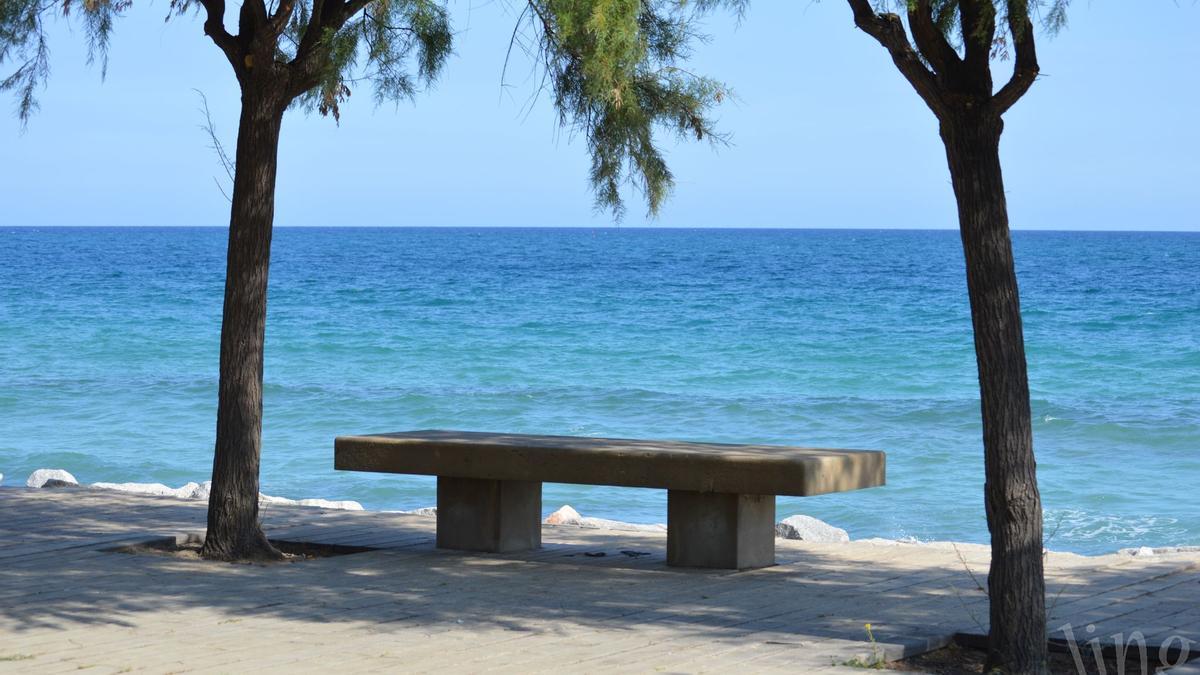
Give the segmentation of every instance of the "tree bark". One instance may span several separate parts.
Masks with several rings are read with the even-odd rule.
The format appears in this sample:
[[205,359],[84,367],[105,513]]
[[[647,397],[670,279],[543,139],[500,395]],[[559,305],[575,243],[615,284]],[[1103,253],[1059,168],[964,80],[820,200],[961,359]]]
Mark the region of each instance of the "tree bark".
[[995,668],[1007,673],[1047,673],[1047,643],[1043,565],[1043,517],[1033,449],[1027,371],[1018,288],[1013,257],[999,151],[1003,123],[998,112],[985,105],[964,105],[941,117],[941,127],[958,208],[974,334],[981,399],[985,469],[985,506],[993,553],[987,585],[990,603],[990,636],[987,672]]
[[228,242],[227,269],[221,336],[219,388],[215,450],[206,539],[201,552],[205,558],[225,560],[269,560],[283,557],[264,536],[258,517],[265,323],[279,135],[285,106],[282,96],[273,94],[268,87],[243,82],[242,105],[237,142],[235,172]]

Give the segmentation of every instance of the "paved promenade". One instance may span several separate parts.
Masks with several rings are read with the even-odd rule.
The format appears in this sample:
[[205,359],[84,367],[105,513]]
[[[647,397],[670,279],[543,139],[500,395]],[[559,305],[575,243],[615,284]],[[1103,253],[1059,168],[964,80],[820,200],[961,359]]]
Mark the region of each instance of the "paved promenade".
[[[270,506],[263,513],[271,538],[375,547],[376,551],[272,566],[233,565],[107,552],[107,548],[161,536],[203,532],[205,503],[80,489],[37,490],[0,488],[0,672],[484,672],[858,672],[839,665],[878,652],[891,659],[942,644],[954,633],[986,631],[985,575],[987,551],[984,547],[869,543],[815,545],[779,540],[778,567],[746,572],[676,570],[664,566],[665,534],[545,526],[542,551],[512,555],[466,554],[434,550],[432,517]],[[1052,628],[1070,623],[1078,640],[1140,631],[1152,645],[1174,636],[1200,641],[1200,552],[1145,556],[1050,554],[1046,560]],[[864,624],[871,623],[878,645],[868,644]]]

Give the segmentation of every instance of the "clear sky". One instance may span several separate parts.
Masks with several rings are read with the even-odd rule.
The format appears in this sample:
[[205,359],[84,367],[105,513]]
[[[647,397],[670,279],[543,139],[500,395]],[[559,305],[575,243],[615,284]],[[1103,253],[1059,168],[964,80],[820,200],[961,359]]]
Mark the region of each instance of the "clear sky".
[[[706,22],[713,41],[698,51],[692,67],[730,83],[738,98],[717,113],[733,144],[716,152],[707,145],[667,143],[678,187],[658,220],[648,220],[633,199],[623,226],[722,227],[943,228],[956,226],[948,175],[934,119],[873,40],[853,28],[849,7],[839,0],[757,0],[740,25],[725,15]],[[594,212],[586,179],[588,162],[582,140],[558,131],[546,97],[525,108],[532,91],[523,60],[509,72],[509,87],[501,87],[501,70],[518,0],[450,0],[458,32],[456,52],[438,85],[411,103],[376,108],[366,86],[344,107],[340,127],[330,119],[290,111],[283,127],[276,224],[280,226],[609,226],[612,218]],[[1038,45],[1043,77],[1008,115],[1002,150],[1013,226],[1025,229],[1199,230],[1200,210],[1200,5],[1192,1],[1074,2],[1067,31]],[[224,175],[203,133],[197,88],[207,95],[219,133],[232,153],[239,97],[233,74],[193,17],[163,22],[168,3],[139,2],[115,30],[107,80],[85,62],[82,30],[57,23],[51,44],[53,73],[39,112],[23,134],[12,112],[0,118],[0,225],[226,225],[229,207],[213,180]]]

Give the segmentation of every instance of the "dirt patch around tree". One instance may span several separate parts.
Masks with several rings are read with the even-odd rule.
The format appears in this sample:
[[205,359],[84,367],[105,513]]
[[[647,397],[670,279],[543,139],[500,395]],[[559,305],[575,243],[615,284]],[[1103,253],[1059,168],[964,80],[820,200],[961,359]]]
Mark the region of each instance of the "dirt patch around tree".
[[[108,552],[137,555],[153,555],[212,564],[232,564],[207,560],[200,556],[200,550],[204,542],[203,536],[193,534],[171,537],[162,537],[131,544],[127,544],[105,549]],[[372,551],[377,548],[270,539],[270,543],[284,555],[284,559],[275,563],[267,562],[251,563],[260,565],[293,563]]]
[[[1054,675],[1151,675],[1166,666],[1178,666],[1188,659],[1188,654],[1181,654],[1176,650],[1169,650],[1164,656],[1157,645],[1149,645],[1143,653],[1138,644],[1130,645],[1125,652],[1125,659],[1119,659],[1117,651],[1112,645],[1101,646],[1099,659],[1091,644],[1078,644],[1074,651],[1065,641],[1053,640],[1049,646],[1049,672]],[[946,647],[897,661],[880,664],[880,669],[908,672],[928,673],[932,675],[966,675],[983,674],[987,655],[985,638],[978,636],[956,636],[955,642]]]

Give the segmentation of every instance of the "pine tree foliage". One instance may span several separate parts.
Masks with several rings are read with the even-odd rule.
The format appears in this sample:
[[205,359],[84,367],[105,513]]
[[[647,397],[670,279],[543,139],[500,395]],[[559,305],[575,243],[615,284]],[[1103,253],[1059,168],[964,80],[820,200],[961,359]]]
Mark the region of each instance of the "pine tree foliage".
[[[592,159],[591,178],[598,206],[622,215],[621,187],[631,185],[643,195],[651,213],[657,212],[674,183],[657,138],[663,134],[722,143],[710,113],[730,94],[721,82],[689,72],[680,65],[705,37],[696,27],[699,15],[722,6],[740,13],[748,0],[526,0],[521,6],[515,31],[541,71],[561,123],[584,136]],[[369,86],[376,103],[407,101],[437,80],[453,51],[454,34],[445,0],[245,0],[238,10],[236,33],[225,26],[226,0],[171,0],[169,18],[201,13],[204,31],[225,54],[240,83],[272,81],[268,89],[288,104],[340,120],[340,105],[359,88]],[[115,20],[131,6],[132,0],[0,0],[0,66],[7,74],[0,87],[15,92],[18,116],[24,123],[37,109],[37,93],[50,74],[47,23],[59,14],[82,25],[89,42],[89,54],[104,64]]]
[[88,63],[100,59],[103,74],[107,64],[107,48],[114,21],[131,4],[130,0],[0,0],[0,68],[13,68],[0,82],[0,91],[14,91],[17,101],[17,115],[24,124],[38,108],[36,93],[50,73],[48,40],[46,34],[46,22],[52,13],[60,12],[65,17],[78,16],[88,43]]
[[619,218],[623,211],[620,186],[629,181],[644,197],[651,214],[656,213],[673,185],[673,178],[653,133],[662,128],[679,137],[723,143],[725,137],[716,131],[709,112],[730,94],[720,81],[691,73],[679,65],[690,56],[693,45],[706,37],[695,28],[698,15],[720,4],[741,12],[746,2],[702,2],[690,4],[676,0],[530,0],[522,18],[529,22],[535,41],[521,44],[543,64],[561,123],[584,133],[592,159],[591,177],[598,208],[611,209]]

